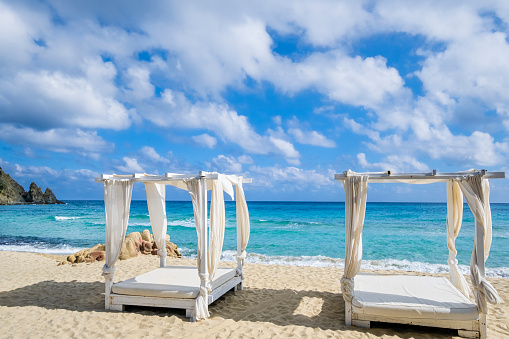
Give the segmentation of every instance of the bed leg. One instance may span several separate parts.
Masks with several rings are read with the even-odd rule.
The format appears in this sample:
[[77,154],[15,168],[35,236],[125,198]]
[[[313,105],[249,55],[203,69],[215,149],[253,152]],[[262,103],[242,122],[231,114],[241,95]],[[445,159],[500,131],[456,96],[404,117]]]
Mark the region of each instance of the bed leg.
[[121,304],[120,305],[116,304],[111,304],[110,306],[110,310],[113,310],[123,312],[125,310],[125,306]]
[[481,339],[486,339],[487,337],[487,315],[482,313],[479,316],[479,334]]
[[346,301],[345,302],[345,325],[347,326],[351,326],[352,324],[352,307],[350,302]]
[[465,338],[479,338],[479,333],[478,331],[462,330],[458,330],[458,336]]
[[352,320],[352,325],[357,327],[364,328],[370,328],[370,321],[368,320]]
[[186,309],[186,317],[190,318],[190,322],[195,322],[195,318],[194,313],[195,315],[194,309]]
[[241,282],[234,287],[234,291],[238,291],[238,290],[242,291],[243,289],[243,282]]

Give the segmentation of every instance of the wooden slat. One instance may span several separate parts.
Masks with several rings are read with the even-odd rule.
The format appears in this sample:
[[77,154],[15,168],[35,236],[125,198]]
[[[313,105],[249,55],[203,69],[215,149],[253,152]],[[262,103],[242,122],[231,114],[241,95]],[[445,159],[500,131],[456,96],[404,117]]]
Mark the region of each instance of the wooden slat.
[[194,307],[195,299],[189,299],[167,298],[150,297],[140,296],[125,295],[115,294],[110,294],[111,302],[112,305],[132,305],[145,306],[158,307],[175,308],[186,309]]
[[353,313],[352,318],[356,320],[370,321],[392,323],[406,324],[441,328],[460,329],[472,331],[479,331],[479,320],[472,320],[468,321],[456,320],[430,319],[423,318],[421,319],[387,316],[373,315],[367,314]]
[[[157,175],[139,174],[137,173],[130,175],[102,174],[100,177],[96,177],[95,180],[96,183],[101,183],[106,180],[115,179],[129,179],[135,182],[149,182],[168,183],[187,179],[191,179],[195,178],[197,179],[204,178],[210,180],[218,180],[218,173],[211,173],[200,171],[200,175],[186,174],[179,174],[167,173],[164,175]],[[252,178],[243,178],[242,183],[252,183]]]
[[[441,180],[445,181],[464,176],[481,175],[488,179],[492,179],[505,178],[505,172],[490,172],[483,170],[474,173],[472,172],[443,173],[432,172],[426,173],[404,173],[378,172],[354,173],[352,175],[365,175],[369,176],[369,182],[387,182],[401,180],[429,180],[434,181]],[[334,179],[338,181],[345,180],[348,176],[345,172],[340,174],[335,174]]]

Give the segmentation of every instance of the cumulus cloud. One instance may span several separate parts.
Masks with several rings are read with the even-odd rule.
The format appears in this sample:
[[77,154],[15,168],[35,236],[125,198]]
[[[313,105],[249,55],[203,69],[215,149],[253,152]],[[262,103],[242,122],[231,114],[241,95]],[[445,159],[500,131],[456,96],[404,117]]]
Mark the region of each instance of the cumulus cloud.
[[214,137],[206,133],[203,134],[195,136],[192,136],[192,139],[199,145],[204,146],[211,149],[214,148],[217,143],[217,139]]
[[148,146],[144,146],[140,151],[140,153],[146,157],[148,159],[155,162],[162,163],[164,164],[169,163],[169,160],[163,157],[157,153],[153,147]]
[[417,172],[429,172],[429,167],[425,164],[420,162],[414,158],[410,156],[404,155],[390,155],[384,158],[383,162],[375,163],[368,163],[365,153],[358,153],[357,156],[357,161],[361,167],[367,170],[373,170],[390,171],[402,173]]
[[306,144],[323,147],[332,148],[336,146],[335,142],[333,140],[327,139],[324,135],[319,132],[315,131],[304,131],[298,128],[288,128],[288,133],[294,137],[295,137],[296,141],[302,144]]
[[[267,135],[261,135],[257,133],[246,117],[231,109],[228,105],[206,102],[191,103],[183,93],[166,89],[163,93],[160,100],[156,102],[156,106],[148,107],[146,117],[155,124],[164,127],[187,129],[204,129],[212,132],[226,143],[232,143],[253,154],[273,154],[282,155],[289,163],[298,164],[300,155],[298,151],[294,148],[293,144],[279,136]],[[211,143],[212,139],[204,135],[192,138],[195,142],[204,141]]]
[[258,186],[275,187],[275,188],[296,191],[310,188],[315,190],[319,187],[331,185],[333,184],[333,177],[334,171],[330,170],[326,170],[321,172],[317,170],[306,170],[296,167],[283,167],[273,166],[269,167],[251,166],[249,170],[255,177],[254,185]]
[[21,124],[25,126],[40,129],[47,129],[60,127],[101,128],[110,128],[116,130],[124,129],[130,126],[129,111],[120,103],[111,97],[105,96],[84,77],[74,77],[58,72],[41,71],[37,72],[21,72],[13,79],[0,79],[0,90],[2,94],[2,100],[0,100],[0,108],[4,113],[0,118],[2,122]]
[[89,153],[102,152],[109,152],[115,146],[101,138],[96,132],[90,132],[77,129],[70,129],[60,128],[43,131],[39,131],[28,127],[18,128],[8,124],[0,124],[0,140],[8,142],[12,144],[19,144],[36,148],[44,148],[56,152],[64,153],[75,152],[85,152]]
[[[332,148],[336,144],[312,124],[290,126],[285,134],[281,114],[269,119],[277,127],[255,124],[253,118],[226,100],[229,91],[240,93],[250,86],[273,89],[278,95],[295,96],[303,92],[317,94],[327,111],[339,106],[353,112],[343,120],[343,126],[364,137],[365,145],[385,158],[375,165],[397,160],[412,168],[420,168],[424,159],[475,166],[505,164],[509,156],[509,140],[503,138],[509,128],[509,45],[507,39],[508,6],[502,0],[485,3],[422,2],[415,4],[404,1],[344,2],[331,0],[280,2],[262,0],[254,4],[246,2],[172,2],[143,5],[132,3],[119,7],[117,3],[74,2],[38,3],[19,1],[0,4],[0,139],[13,144],[24,140],[26,146],[60,152],[74,151],[96,155],[114,146],[99,136],[98,129],[124,130],[136,123],[143,128],[159,128],[170,134],[175,130],[187,131],[186,138],[211,149],[221,142],[251,155],[269,155],[282,158],[296,166],[305,161],[293,142]],[[380,36],[404,35],[418,41],[410,53],[419,60],[411,72],[383,53],[360,53],[357,49],[361,43]],[[128,170],[155,168],[157,163],[169,165],[153,148],[125,157],[120,167]],[[295,41],[296,53],[286,53],[277,47],[278,40],[289,37]],[[414,78],[422,82],[422,93],[404,82]],[[489,124],[463,124],[461,120],[471,120],[474,115],[477,120],[491,120]],[[463,110],[472,102],[476,110]],[[247,163],[232,157],[237,164]]]
[[212,159],[211,167],[216,171],[220,172],[237,174],[238,173],[242,172],[242,164],[236,159],[234,157],[222,155],[218,155],[218,156]]
[[246,155],[243,155],[238,157],[238,161],[242,164],[253,164],[254,162],[254,161],[250,156]]
[[139,164],[137,159],[125,156],[126,157],[123,157],[124,164],[116,167],[122,174],[143,173],[145,173],[145,170]]

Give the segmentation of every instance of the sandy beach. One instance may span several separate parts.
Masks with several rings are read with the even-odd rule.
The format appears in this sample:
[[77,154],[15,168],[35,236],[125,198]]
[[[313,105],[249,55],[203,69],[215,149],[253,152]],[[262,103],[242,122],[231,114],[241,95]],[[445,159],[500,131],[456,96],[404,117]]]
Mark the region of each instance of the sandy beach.
[[[342,270],[330,267],[326,268],[252,264],[245,264],[245,290],[228,293],[210,306],[211,319],[190,324],[183,310],[134,307],[127,307],[126,312],[104,311],[104,286],[101,274],[102,262],[57,266],[61,257],[38,254],[0,251],[0,338],[161,338],[166,337],[189,338],[214,338],[237,337],[270,338],[278,337],[349,338],[371,338],[380,337],[403,338],[457,338],[456,331],[389,324],[375,324],[370,330],[344,326],[344,306],[339,285]],[[158,267],[158,258],[154,256],[141,256],[136,258],[118,262],[114,281],[126,279]],[[492,338],[509,338],[509,304],[504,303],[499,305],[491,305],[488,317],[488,336]],[[489,279],[498,291],[503,300],[509,300],[509,281],[505,279]],[[188,259],[168,259],[168,265],[194,265],[196,261]],[[233,263],[221,263],[226,267],[233,267]],[[379,273],[395,273],[389,271]]]

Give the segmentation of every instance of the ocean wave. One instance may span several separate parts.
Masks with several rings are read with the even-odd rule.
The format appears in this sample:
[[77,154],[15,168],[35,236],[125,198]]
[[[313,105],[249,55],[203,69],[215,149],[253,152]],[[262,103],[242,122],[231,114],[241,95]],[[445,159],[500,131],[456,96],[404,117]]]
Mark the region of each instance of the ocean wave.
[[39,253],[58,255],[67,255],[78,252],[84,248],[73,247],[65,244],[56,245],[52,244],[4,244],[0,246],[0,251],[24,252]]
[[54,220],[57,221],[61,221],[72,220],[84,218],[82,217],[74,216],[70,217],[64,216],[54,216]]
[[[344,268],[344,259],[338,258],[334,258],[323,256],[300,256],[296,257],[292,256],[272,256],[255,253],[248,253],[246,259],[247,263],[275,265],[309,266],[316,267],[333,267]],[[361,269],[378,270],[387,270],[414,271],[426,273],[449,273],[449,267],[445,264],[434,264],[419,262],[414,262],[406,260],[386,259],[380,260],[363,260]],[[499,267],[495,268],[486,268],[486,276],[497,278],[509,278],[509,267]],[[233,262],[236,261],[236,251],[222,251],[221,260]],[[469,266],[463,265],[458,266],[463,275],[470,275],[470,270]],[[196,258],[196,253],[190,257]]]
[[169,221],[167,223],[168,226],[173,226],[188,227],[195,228],[195,223],[194,218],[189,218],[185,219],[181,219]]

